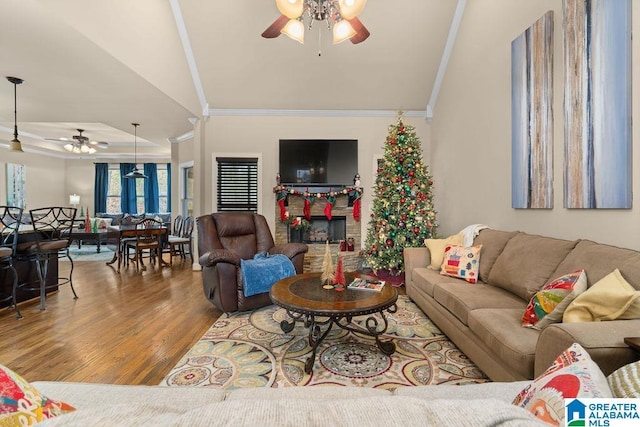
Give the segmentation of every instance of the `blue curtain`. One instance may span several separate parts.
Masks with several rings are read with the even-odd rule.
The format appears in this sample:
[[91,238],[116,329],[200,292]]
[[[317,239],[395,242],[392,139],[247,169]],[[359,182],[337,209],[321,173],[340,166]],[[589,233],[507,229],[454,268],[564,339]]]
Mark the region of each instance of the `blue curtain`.
[[103,213],[107,212],[108,177],[108,163],[95,163],[94,200],[94,213]]
[[144,173],[148,178],[144,181],[145,201],[145,213],[159,213],[159,193],[158,188],[157,165],[154,163],[144,163]]
[[130,178],[125,178],[125,175],[133,170],[136,165],[132,163],[120,163],[121,193],[121,209],[122,213],[135,214],[137,213],[136,193],[136,179]]
[[172,202],[171,195],[172,184],[171,177],[171,163],[167,163],[167,212],[171,212],[172,211],[172,207],[171,202]]

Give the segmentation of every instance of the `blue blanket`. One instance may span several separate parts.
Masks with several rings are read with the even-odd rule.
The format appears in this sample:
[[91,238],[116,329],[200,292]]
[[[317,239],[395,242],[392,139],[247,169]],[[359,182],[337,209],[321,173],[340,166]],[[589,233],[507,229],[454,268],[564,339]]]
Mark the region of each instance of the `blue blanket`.
[[255,255],[253,260],[241,260],[241,268],[244,287],[244,295],[247,297],[258,294],[268,292],[273,284],[281,279],[292,276],[296,274],[293,264],[287,256],[281,254],[271,255],[261,253]]

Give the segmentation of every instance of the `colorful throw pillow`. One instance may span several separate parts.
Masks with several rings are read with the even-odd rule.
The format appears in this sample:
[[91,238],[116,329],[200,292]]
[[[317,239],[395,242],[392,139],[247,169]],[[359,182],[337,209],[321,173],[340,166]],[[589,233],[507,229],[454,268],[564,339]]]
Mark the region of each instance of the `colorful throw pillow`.
[[480,253],[482,245],[467,247],[456,245],[448,245],[445,250],[440,274],[461,278],[471,283],[476,284],[479,272]]
[[541,330],[553,323],[561,322],[563,314],[568,305],[580,294],[587,289],[587,280],[585,270],[579,270],[574,272],[560,277],[547,284],[531,298],[522,318],[522,326]]
[[608,383],[615,398],[640,398],[640,361],[636,361],[620,368],[610,374],[607,378]]
[[425,244],[428,248],[430,253],[430,265],[427,267],[434,270],[440,270],[443,260],[444,256],[445,248],[450,245],[463,245],[463,234],[456,234],[443,239],[425,239]]
[[626,281],[618,269],[616,269],[596,283],[570,303],[563,316],[563,322],[567,323],[574,322],[585,322],[640,318],[640,290],[636,289]]
[[584,348],[575,342],[571,347],[564,351],[547,370],[524,389],[515,397],[513,404],[524,408],[532,412],[538,418],[552,425],[564,425],[565,398],[611,398],[612,394],[606,378],[597,365],[592,360]]
[[76,409],[66,403],[50,399],[40,394],[37,389],[30,384],[19,375],[4,366],[0,365],[0,425],[32,425],[50,418],[75,410]]

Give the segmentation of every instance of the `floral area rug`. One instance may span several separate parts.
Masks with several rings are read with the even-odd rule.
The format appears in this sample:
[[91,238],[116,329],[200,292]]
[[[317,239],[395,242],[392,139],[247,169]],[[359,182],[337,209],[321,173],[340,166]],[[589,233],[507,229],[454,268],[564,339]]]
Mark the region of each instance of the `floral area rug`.
[[[335,326],[318,348],[316,360],[310,374],[305,373],[304,366],[311,349],[308,343],[308,331],[300,321],[290,333],[284,334],[280,328],[280,322],[288,318],[285,310],[276,306],[269,306],[250,313],[223,315],[187,353],[160,383],[166,386],[214,386],[230,390],[247,387],[276,387],[330,385],[358,386],[389,389],[409,385],[480,383],[490,381],[465,355],[454,346],[408,297],[401,295],[398,299],[396,313],[388,315],[389,325],[381,340],[393,339],[397,350],[390,356],[385,355],[376,347],[374,339],[341,329]],[[363,325],[368,316],[360,316],[352,320]]]

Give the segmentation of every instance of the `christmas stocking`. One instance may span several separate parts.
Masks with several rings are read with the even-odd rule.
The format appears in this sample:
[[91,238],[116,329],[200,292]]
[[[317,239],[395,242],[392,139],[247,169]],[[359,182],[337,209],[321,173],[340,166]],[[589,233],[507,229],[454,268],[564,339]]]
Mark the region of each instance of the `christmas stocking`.
[[311,201],[309,197],[305,197],[304,202],[303,213],[306,219],[309,221],[311,220],[311,206],[310,208]]
[[358,194],[356,199],[354,200],[353,205],[353,217],[356,221],[360,221],[361,217],[361,196]]
[[332,219],[332,209],[335,204],[336,200],[337,199],[333,196],[328,196],[327,198],[327,202],[324,209],[324,213],[327,219],[330,220]]

